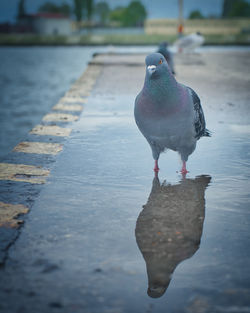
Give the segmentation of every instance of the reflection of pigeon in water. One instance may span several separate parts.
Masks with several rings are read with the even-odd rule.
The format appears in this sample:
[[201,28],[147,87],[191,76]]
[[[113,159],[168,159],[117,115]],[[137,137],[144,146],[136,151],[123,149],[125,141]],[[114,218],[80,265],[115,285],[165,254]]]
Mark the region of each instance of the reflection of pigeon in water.
[[173,273],[178,264],[184,260],[191,257],[199,248],[205,214],[205,205],[204,192],[210,181],[211,177],[207,176],[200,176],[193,179],[184,179],[179,185],[172,185],[160,184],[158,177],[156,176],[153,181],[152,189],[147,203],[144,207],[137,220],[135,233],[137,243],[146,263],[148,279],[148,295],[154,298],[162,296],[166,290],[170,282]]
[[190,52],[192,51],[203,44],[205,40],[203,36],[202,36],[200,32],[196,32],[182,37],[177,40],[174,44],[177,48],[179,52]]
[[186,166],[186,162],[189,156],[195,149],[197,140],[203,136],[209,136],[209,132],[206,130],[203,112],[199,98],[195,92],[190,88],[177,82],[171,72],[164,58],[158,53],[154,53],[146,56],[146,75],[144,85],[142,90],[137,97],[135,101],[135,107],[134,111],[136,123],[140,130],[147,140],[151,147],[154,160],[155,160],[155,171],[159,171],[158,164],[158,160],[161,152],[166,149],[170,149],[179,153],[181,157],[183,164],[181,172],[185,175],[187,173]]
[[165,58],[173,74],[175,74],[174,67],[173,56],[171,52],[170,52],[168,48],[168,44],[167,42],[163,42],[159,44],[158,50],[157,52],[162,54]]

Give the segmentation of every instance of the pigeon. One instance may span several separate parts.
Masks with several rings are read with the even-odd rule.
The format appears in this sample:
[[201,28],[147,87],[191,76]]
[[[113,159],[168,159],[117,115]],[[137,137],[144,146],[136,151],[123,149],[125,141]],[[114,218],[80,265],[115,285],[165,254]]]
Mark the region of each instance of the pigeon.
[[134,115],[137,126],[148,142],[152,150],[152,154],[155,161],[154,171],[158,173],[159,169],[158,164],[158,160],[160,155],[164,150],[169,149],[176,151],[180,154],[182,162],[182,167],[181,172],[183,175],[187,174],[186,163],[190,154],[194,152],[197,140],[204,136],[210,136],[210,131],[206,129],[206,125],[203,110],[198,96],[193,89],[177,82],[170,69],[164,57],[159,53],[152,53],[146,57],[146,74],[143,88],[137,96],[135,100]]
[[194,50],[196,48],[200,46],[204,43],[205,39],[204,38],[200,32],[196,32],[185,36],[183,36],[177,40],[174,44],[178,49],[179,52],[190,52]]
[[173,56],[171,52],[169,51],[168,46],[168,42],[161,42],[159,46],[157,52],[162,54],[165,58],[173,74],[175,75],[174,67]]

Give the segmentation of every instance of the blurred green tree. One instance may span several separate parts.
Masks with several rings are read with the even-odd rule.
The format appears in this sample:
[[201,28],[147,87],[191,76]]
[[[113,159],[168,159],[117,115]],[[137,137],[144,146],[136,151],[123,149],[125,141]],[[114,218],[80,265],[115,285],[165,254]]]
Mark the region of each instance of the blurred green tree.
[[84,0],[74,0],[74,10],[73,10],[76,17],[76,19],[79,23],[82,20],[83,14]]
[[145,8],[143,4],[139,1],[131,1],[127,8],[126,8],[124,17],[123,22],[123,26],[143,26],[144,22],[147,16],[147,13]]
[[94,1],[92,0],[74,0],[74,13],[78,22],[82,20],[84,18],[82,17],[87,17],[88,21],[90,21],[92,17],[94,8]]
[[121,24],[122,26],[124,18],[126,9],[125,7],[118,6],[120,7],[116,7],[115,9],[110,12],[110,16],[109,16],[111,21],[117,22]]
[[95,12],[98,17],[99,17],[101,24],[105,25],[107,22],[108,21],[110,12],[110,8],[107,2],[103,1],[97,3],[95,7]]
[[38,11],[41,12],[59,13],[61,13],[67,16],[69,16],[71,12],[71,10],[70,6],[66,3],[62,3],[61,5],[57,5],[48,1],[49,2],[46,2],[39,7]]
[[230,11],[232,7],[232,5],[234,1],[235,0],[224,0],[223,3],[222,13],[222,17],[228,17]]
[[61,13],[62,13],[67,16],[70,16],[71,12],[71,6],[69,4],[65,3],[64,3],[62,4],[61,5],[60,9]]
[[19,0],[18,5],[18,18],[20,18],[25,15],[26,15],[25,4],[25,0]]
[[144,22],[146,18],[147,14],[146,10],[143,4],[139,1],[131,1],[128,7],[118,7],[110,13],[110,20],[118,22],[123,26],[130,26],[128,27],[135,26],[143,26]]
[[93,13],[94,4],[93,0],[86,0],[85,5],[87,16],[88,21],[90,21],[92,17]]
[[199,10],[196,10],[192,11],[189,15],[189,19],[203,19],[204,17],[200,11]]
[[250,3],[245,0],[224,0],[223,4],[222,17],[227,18],[227,17],[231,18],[236,17],[250,17]]

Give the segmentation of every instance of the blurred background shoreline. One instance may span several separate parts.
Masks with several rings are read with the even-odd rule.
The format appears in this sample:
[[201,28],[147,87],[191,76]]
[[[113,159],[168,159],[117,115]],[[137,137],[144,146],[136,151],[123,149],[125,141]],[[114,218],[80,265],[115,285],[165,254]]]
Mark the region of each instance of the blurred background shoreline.
[[158,45],[162,40],[172,43],[181,35],[185,35],[196,32],[201,32],[205,39],[204,45],[250,45],[250,0],[212,0],[208,2],[193,0],[172,0],[166,1],[160,0],[152,1],[146,0],[136,1],[124,0],[118,1],[108,0],[104,1],[98,0],[70,0],[60,1],[56,0],[44,1],[16,0],[10,1],[2,0],[0,14],[0,45],[11,45],[15,46],[22,45],[56,45],[82,46],[113,45]]
[[[115,45],[119,46],[138,45],[156,45],[162,41],[167,41],[170,43],[174,42],[177,38],[177,36],[153,35],[140,34],[132,35],[106,34],[90,35],[86,35],[70,37],[66,36],[27,35],[23,35],[10,34],[4,35],[0,34],[0,46],[92,46]],[[249,36],[243,35],[236,35],[232,36],[222,35],[206,35],[204,46],[222,46],[220,45],[229,46],[233,45],[246,46],[250,46],[250,41]]]
[[[61,34],[57,34],[21,33],[0,33],[0,45],[38,45],[42,46],[45,45],[55,46],[59,45],[68,46],[85,46],[120,45],[155,45],[162,41],[167,41],[172,44],[178,37],[177,31],[178,19],[161,19],[159,20],[148,20],[143,27],[99,27],[97,26],[81,28],[69,35]],[[225,20],[221,19],[215,20],[207,19],[205,20],[189,20],[185,21],[185,34],[200,31],[205,39],[204,45],[250,45],[250,19],[243,19]],[[72,23],[72,28],[75,28],[74,23]]]

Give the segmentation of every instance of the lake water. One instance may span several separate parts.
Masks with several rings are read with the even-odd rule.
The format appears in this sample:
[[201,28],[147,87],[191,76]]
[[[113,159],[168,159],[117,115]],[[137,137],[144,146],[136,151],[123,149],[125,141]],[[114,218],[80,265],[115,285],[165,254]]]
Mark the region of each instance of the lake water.
[[69,47],[20,47],[16,48],[8,47],[2,47],[0,50],[1,69],[0,80],[1,97],[0,102],[0,158],[7,154],[19,141],[23,139],[31,128],[41,121],[42,116],[48,112],[52,106],[56,104],[60,97],[62,97],[69,87],[83,72],[95,49],[91,48]]

